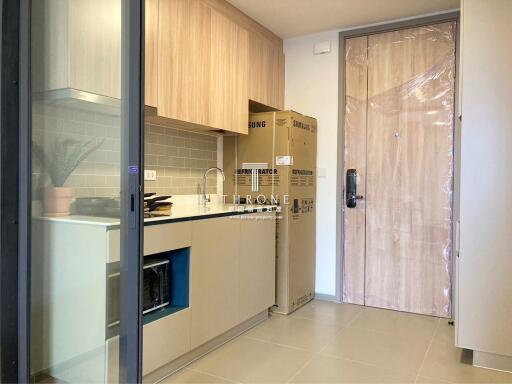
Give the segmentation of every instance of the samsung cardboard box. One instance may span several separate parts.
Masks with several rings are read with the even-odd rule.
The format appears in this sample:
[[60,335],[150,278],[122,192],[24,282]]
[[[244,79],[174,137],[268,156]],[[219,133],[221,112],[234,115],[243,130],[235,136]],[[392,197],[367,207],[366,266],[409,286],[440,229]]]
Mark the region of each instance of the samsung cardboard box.
[[226,180],[224,193],[227,202],[264,203],[277,204],[279,208],[277,226],[276,275],[276,303],[275,312],[286,313],[292,312],[313,298],[315,286],[316,234],[316,164],[317,124],[316,119],[291,111],[280,111],[249,114],[249,135],[225,137],[223,158]]

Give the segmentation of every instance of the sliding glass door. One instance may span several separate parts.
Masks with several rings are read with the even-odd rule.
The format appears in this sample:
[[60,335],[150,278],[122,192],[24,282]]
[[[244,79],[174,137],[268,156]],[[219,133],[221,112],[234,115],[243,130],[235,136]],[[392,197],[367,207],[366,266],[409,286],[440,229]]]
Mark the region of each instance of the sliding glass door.
[[142,0],[32,0],[30,11],[31,124],[30,142],[31,170],[29,242],[30,266],[30,376],[36,382],[66,382],[70,383],[135,382],[140,380],[140,351],[141,317],[140,313],[141,245],[141,149],[142,109],[141,79],[142,67],[141,26]]

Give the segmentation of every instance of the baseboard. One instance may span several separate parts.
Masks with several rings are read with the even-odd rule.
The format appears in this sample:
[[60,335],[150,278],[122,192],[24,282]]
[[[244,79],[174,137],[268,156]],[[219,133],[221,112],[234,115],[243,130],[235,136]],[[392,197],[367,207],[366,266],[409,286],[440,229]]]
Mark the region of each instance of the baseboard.
[[[87,377],[87,374],[91,375],[85,380],[92,381],[97,381],[98,377],[103,377],[104,373],[102,372],[93,378],[95,371],[90,369],[90,361],[96,359],[104,360],[105,352],[105,346],[103,345],[95,349],[84,353],[83,353],[65,361],[52,365],[52,366],[32,374],[31,377],[33,382],[43,382],[50,379],[57,380],[53,382],[60,382],[64,383],[69,382],[69,378],[65,375],[72,377],[79,372],[80,377]],[[70,373],[74,371],[76,373]]]
[[191,351],[143,377],[143,383],[157,383],[163,380],[179,370],[189,365],[193,362],[226,343],[244,333],[248,330],[261,323],[269,318],[269,314],[268,310],[265,310],[251,318],[236,326],[230,330],[200,346]]
[[473,353],[473,366],[478,367],[508,372],[512,372],[512,357],[510,356],[499,355],[475,350]]
[[330,301],[334,302],[339,303],[341,302],[337,296],[335,295],[326,294],[320,293],[315,293],[315,299],[317,300]]

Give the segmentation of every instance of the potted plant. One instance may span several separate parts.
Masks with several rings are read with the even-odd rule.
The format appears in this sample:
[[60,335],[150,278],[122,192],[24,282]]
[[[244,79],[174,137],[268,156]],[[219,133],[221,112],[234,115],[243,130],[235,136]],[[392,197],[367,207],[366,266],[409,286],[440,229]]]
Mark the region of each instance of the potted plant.
[[56,139],[50,145],[44,146],[37,144],[33,144],[33,152],[35,156],[40,162],[42,167],[42,171],[49,177],[51,184],[43,190],[43,202],[44,214],[48,216],[66,216],[70,214],[70,206],[74,198],[74,191],[72,187],[63,186],[71,174],[77,167],[82,162],[102,145],[104,140],[99,141],[95,138],[85,142],[69,139],[60,140]]

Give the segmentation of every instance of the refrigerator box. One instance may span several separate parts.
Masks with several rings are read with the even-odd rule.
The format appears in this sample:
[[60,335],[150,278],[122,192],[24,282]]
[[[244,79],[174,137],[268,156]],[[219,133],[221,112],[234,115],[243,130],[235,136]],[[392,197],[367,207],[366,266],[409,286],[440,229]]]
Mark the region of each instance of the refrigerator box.
[[316,240],[316,163],[317,123],[315,119],[293,111],[280,111],[249,114],[249,134],[225,137],[223,159],[226,178],[224,193],[228,203],[267,204],[278,204],[276,254],[276,312],[287,314],[292,312],[312,299],[315,291]]

